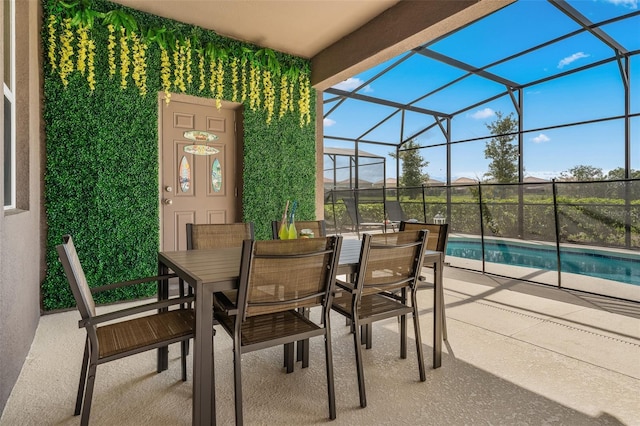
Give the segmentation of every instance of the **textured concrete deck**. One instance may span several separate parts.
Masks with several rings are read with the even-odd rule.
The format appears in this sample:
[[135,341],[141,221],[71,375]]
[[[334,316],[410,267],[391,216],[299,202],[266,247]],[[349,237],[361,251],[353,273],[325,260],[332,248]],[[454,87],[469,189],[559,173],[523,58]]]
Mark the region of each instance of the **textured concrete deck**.
[[[368,406],[359,409],[353,347],[353,341],[342,317],[332,315],[332,326],[338,419],[331,424],[516,425],[640,425],[640,318],[608,312],[588,300],[561,290],[445,267],[445,294],[448,334],[441,369],[431,370],[432,289],[420,290],[421,332],[427,367],[427,382],[419,382],[414,345],[410,342],[407,360],[399,359],[398,322],[393,319],[374,324],[374,347],[364,353]],[[77,328],[78,313],[74,311],[42,317],[33,346],[4,412],[0,425],[79,425],[79,419],[72,414],[85,333]],[[97,382],[91,419],[91,425],[139,425],[143,424],[188,425],[191,420],[191,380],[180,382],[179,348],[171,347],[169,371],[155,374],[155,353],[149,352],[98,367]],[[282,347],[243,355],[244,412],[246,424],[290,425],[328,423],[322,339],[311,340],[311,367],[302,370],[298,363],[293,375],[282,372]],[[234,424],[231,340],[221,331],[215,339],[218,424]]]

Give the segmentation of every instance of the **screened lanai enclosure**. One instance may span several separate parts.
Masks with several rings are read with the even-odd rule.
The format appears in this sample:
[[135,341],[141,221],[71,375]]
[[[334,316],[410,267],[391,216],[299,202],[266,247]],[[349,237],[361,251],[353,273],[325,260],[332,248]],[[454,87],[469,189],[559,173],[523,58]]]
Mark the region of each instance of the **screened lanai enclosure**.
[[[456,266],[622,299],[640,301],[640,11],[636,0],[525,1],[519,0],[451,34],[429,41],[324,91],[324,150],[347,150],[354,155],[350,188],[325,186],[325,218],[339,232],[359,231],[360,222],[375,223],[390,219],[385,201],[399,201],[402,219],[432,222],[445,220],[451,227],[446,261]],[[384,186],[363,188],[359,165],[371,161],[359,153],[386,158]],[[359,210],[354,220],[344,206],[351,199]],[[325,179],[344,180],[338,173],[329,177],[325,163]],[[420,180],[409,179],[418,170]],[[429,182],[445,182],[435,187]],[[393,178],[399,185],[387,184]]]

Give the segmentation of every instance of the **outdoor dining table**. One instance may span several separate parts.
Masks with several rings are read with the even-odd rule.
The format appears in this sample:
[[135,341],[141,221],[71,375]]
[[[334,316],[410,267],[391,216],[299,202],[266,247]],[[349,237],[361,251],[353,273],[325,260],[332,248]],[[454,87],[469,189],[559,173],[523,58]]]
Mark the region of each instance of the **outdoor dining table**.
[[[216,420],[215,411],[214,348],[213,341],[213,293],[237,288],[241,258],[241,248],[193,250],[158,252],[158,265],[160,276],[171,270],[194,289],[196,321],[193,354],[193,392],[192,425],[214,425]],[[442,252],[426,250],[424,264],[433,264],[435,277],[434,298],[433,368],[439,368],[441,364],[442,336],[442,313],[443,305],[442,276],[444,257]],[[361,241],[354,239],[344,239],[342,246],[337,274],[353,274],[356,270],[360,258]],[[168,347],[158,349],[158,372],[168,369]],[[167,280],[159,285],[159,298],[168,298],[169,286]]]

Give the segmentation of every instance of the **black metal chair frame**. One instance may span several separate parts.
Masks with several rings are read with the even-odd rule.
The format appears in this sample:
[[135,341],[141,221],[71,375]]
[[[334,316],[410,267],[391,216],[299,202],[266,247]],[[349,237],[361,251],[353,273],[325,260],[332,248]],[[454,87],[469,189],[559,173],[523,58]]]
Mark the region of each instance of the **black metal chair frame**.
[[[96,315],[92,294],[118,288],[167,279],[175,276],[175,274],[149,277],[97,287],[89,288],[71,236],[65,235],[62,243],[56,247],[61,262],[82,318],[79,322],[79,328],[85,328],[87,333],[74,413],[75,416],[81,414],[81,425],[88,426],[97,367],[98,365],[175,343],[181,342],[181,364],[183,381],[187,380],[186,355],[186,344],[194,335],[193,327],[196,320],[192,309],[167,310],[169,306],[193,302],[193,297],[173,298],[98,315]],[[118,327],[126,330],[155,329],[159,336],[151,336],[146,343],[131,344],[131,342],[117,341],[117,346],[101,355],[101,336],[118,334]],[[158,331],[164,321],[182,325],[182,327],[168,327],[164,330]],[[157,313],[146,316],[130,318],[134,315],[154,310]],[[129,317],[128,320],[106,325],[103,323]]]
[[[297,253],[276,255],[272,254],[259,255],[255,253],[256,244],[272,243],[281,244],[289,244],[305,240],[267,241],[258,242],[251,240],[246,240],[243,245],[237,303],[229,306],[216,306],[214,313],[217,320],[233,339],[235,400],[236,425],[243,425],[241,358],[241,354],[289,343],[289,359],[293,359],[293,343],[315,337],[324,336],[329,414],[330,419],[336,419],[335,395],[330,321],[329,317],[334,290],[336,273],[342,241],[342,236],[326,237],[328,249],[305,254]],[[255,259],[269,259],[277,263],[286,259],[290,260],[331,255],[323,268],[328,267],[324,292],[305,296],[301,299],[293,299],[251,304],[248,296],[252,282],[252,269]],[[313,322],[297,309],[278,310],[278,305],[288,305],[321,298],[322,313],[320,324]],[[254,324],[261,323],[263,317],[265,322],[273,321],[272,338],[250,343],[243,339],[243,330],[248,331]],[[247,312],[250,306],[274,308],[274,312],[248,317]],[[287,286],[288,280],[284,270],[281,286]]]
[[[403,360],[407,357],[407,338],[406,315],[411,313],[413,317],[417,355],[418,359],[420,380],[425,381],[426,377],[419,323],[419,315],[417,305],[416,287],[426,246],[428,231],[420,231],[418,239],[413,242],[396,245],[385,245],[372,243],[373,236],[369,234],[363,234],[362,245],[359,264],[352,283],[336,280],[336,289],[346,292],[351,299],[346,306],[336,304],[335,299],[332,308],[350,321],[354,342],[360,401],[360,407],[366,407],[366,394],[361,344],[365,343],[368,350],[371,346],[371,326],[373,322],[395,317],[400,318],[401,337],[400,348],[400,355]],[[403,249],[408,247],[416,247],[417,253],[413,261],[410,277],[385,285],[380,286],[382,291],[378,293],[363,296],[363,291],[369,270],[367,269],[371,250],[386,250]],[[368,316],[361,316],[363,303],[373,307],[374,313]],[[394,289],[390,291],[385,290],[393,288],[402,283],[407,284],[399,290]],[[411,304],[407,305],[407,289],[409,289]]]
[[[400,231],[404,231],[408,226],[410,230],[421,229],[425,229],[429,230],[429,238],[427,242],[427,249],[439,251],[446,255],[446,248],[448,240],[449,229],[448,224],[434,224],[415,222],[408,222],[402,221],[400,224]],[[443,302],[442,311],[442,335],[444,341],[448,341],[445,306]],[[442,287],[440,288],[442,301],[444,299],[444,291]],[[425,282],[426,280],[425,276],[420,276],[419,278],[421,282]],[[426,267],[433,268],[433,265],[425,265]],[[431,242],[435,239],[435,243]],[[433,284],[435,287],[435,282]]]
[[[309,365],[309,341],[307,340],[297,342],[296,347],[296,361],[302,362],[302,368],[307,368]],[[314,221],[297,221],[296,223],[300,225],[300,230],[309,227],[318,228],[318,235],[314,235],[314,237],[325,237],[327,234],[325,220],[316,220]],[[294,364],[293,359],[289,357],[292,343],[284,346],[284,365],[289,373],[294,372]],[[272,239],[276,240],[279,239],[279,232],[281,221],[272,221]],[[303,309],[302,312],[308,317],[309,313],[309,309]]]

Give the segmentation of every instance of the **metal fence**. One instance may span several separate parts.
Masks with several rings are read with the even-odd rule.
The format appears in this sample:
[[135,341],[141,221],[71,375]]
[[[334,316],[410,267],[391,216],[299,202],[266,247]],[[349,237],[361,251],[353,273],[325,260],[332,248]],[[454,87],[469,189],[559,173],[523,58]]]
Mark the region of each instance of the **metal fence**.
[[[640,179],[611,181],[522,183],[518,184],[489,184],[481,183],[470,185],[378,188],[370,189],[330,190],[325,192],[325,217],[329,229],[335,233],[356,232],[376,232],[375,224],[380,224],[379,231],[392,231],[398,220],[412,220],[432,223],[449,222],[450,234],[446,260],[453,266],[634,301],[640,301]],[[356,212],[348,210],[346,205],[356,205]]]

